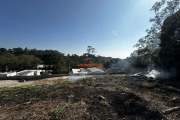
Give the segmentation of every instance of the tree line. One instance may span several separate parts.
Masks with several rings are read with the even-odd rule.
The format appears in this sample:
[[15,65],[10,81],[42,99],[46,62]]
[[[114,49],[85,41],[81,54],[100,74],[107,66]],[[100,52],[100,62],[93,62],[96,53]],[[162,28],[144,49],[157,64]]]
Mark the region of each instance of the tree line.
[[[65,54],[60,52],[57,50],[43,50],[31,49],[18,47],[18,48],[7,49],[5,48],[0,48],[0,72],[11,71],[19,71],[27,69],[37,69],[37,65],[40,64],[46,65],[45,66],[44,70],[53,70],[54,73],[62,73],[66,72],[67,73],[72,68],[76,68],[78,63],[84,63],[83,55],[81,56],[74,54],[70,55],[70,54],[65,55]],[[109,67],[110,69],[113,64],[117,64],[120,59],[116,59],[109,57],[107,57],[97,56],[97,60],[92,62],[97,63],[102,63],[104,68],[108,69]],[[89,50],[91,46],[90,47],[89,45],[87,50]],[[94,47],[93,50],[95,51]],[[118,66],[121,67],[123,66]]]
[[[10,71],[19,71],[27,69],[37,69],[37,65],[40,64],[46,65],[45,66],[44,70],[53,70],[54,73],[61,73],[68,72],[72,69],[70,68],[75,68],[79,67],[76,65],[80,63],[84,63],[89,62],[84,60],[84,56],[83,55],[81,56],[74,54],[70,55],[70,54],[65,55],[65,54],[60,52],[57,50],[43,50],[31,49],[18,47],[18,48],[7,49],[5,48],[0,48],[0,70],[1,72]],[[98,58],[94,61],[90,61],[90,63],[102,63],[104,69],[116,69],[127,68],[128,66],[128,62],[125,61],[127,60],[123,60],[118,58],[104,57],[99,55],[95,57]],[[87,53],[90,48],[92,46],[88,46],[87,51]],[[94,47],[93,50],[94,51],[95,51]]]
[[137,44],[134,46],[137,48],[131,55],[131,57],[136,57],[136,58],[132,64],[133,67],[138,68],[146,68],[150,66],[153,66],[160,67],[168,71],[172,69],[172,68],[176,69],[177,73],[177,75],[180,75],[180,23],[180,1],[178,0],[162,0],[158,2],[157,2],[153,5],[151,9],[155,14],[154,18],[150,18],[150,22],[152,22],[152,27],[146,30],[147,35],[142,38],[138,40]]
[[34,48],[35,49],[28,49],[27,47],[24,49],[20,47],[17,48],[8,49],[4,48],[0,48],[0,70],[1,72],[10,71],[18,71],[26,69],[36,69],[38,64],[45,64],[45,65],[50,68],[44,68],[47,69],[52,69],[57,72],[66,71],[68,71],[69,67],[70,66],[74,66],[81,61],[81,56],[79,56],[75,54],[69,55],[70,54],[66,55],[56,50],[38,50]]

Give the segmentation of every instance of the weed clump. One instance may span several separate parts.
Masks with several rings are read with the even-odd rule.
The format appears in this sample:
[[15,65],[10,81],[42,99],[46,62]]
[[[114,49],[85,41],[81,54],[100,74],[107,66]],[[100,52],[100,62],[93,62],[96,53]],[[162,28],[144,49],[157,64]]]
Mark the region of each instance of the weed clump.
[[3,93],[4,94],[0,95],[0,100],[5,101],[11,101],[13,98],[13,96],[9,95],[11,94]]
[[104,100],[101,100],[100,104],[104,106],[108,106],[109,107],[110,106],[108,102]]
[[125,91],[129,91],[129,88],[119,85],[115,87],[117,88],[116,89],[124,90]]
[[59,107],[59,106],[53,109],[49,112],[49,114],[51,118],[51,120],[59,120],[60,119],[60,115],[64,114],[65,112],[66,111],[70,109],[74,108],[74,104],[67,104],[67,105]]
[[49,112],[49,116],[50,115],[52,120],[59,120],[59,114],[64,112],[64,108],[62,107],[57,107],[53,109]]

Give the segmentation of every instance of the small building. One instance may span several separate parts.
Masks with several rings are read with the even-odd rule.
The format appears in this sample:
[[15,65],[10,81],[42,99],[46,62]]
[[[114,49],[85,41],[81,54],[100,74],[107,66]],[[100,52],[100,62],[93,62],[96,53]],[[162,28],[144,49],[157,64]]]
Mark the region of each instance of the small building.
[[87,70],[84,68],[80,68],[76,69],[72,69],[73,74],[88,74]]
[[12,76],[16,76],[17,73],[15,72],[3,72],[5,73],[0,73],[0,77],[7,77]]
[[17,76],[37,76],[42,75],[39,73],[43,71],[40,70],[22,70],[24,71],[17,72]]

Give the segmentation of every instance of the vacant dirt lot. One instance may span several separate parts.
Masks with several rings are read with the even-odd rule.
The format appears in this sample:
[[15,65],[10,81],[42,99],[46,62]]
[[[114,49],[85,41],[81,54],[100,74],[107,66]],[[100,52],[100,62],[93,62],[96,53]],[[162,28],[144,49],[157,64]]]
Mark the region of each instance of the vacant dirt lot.
[[35,120],[46,119],[58,120],[63,119],[73,120],[76,119],[80,120],[84,120],[91,119],[89,120],[100,119],[105,120],[109,119],[130,120],[160,120],[164,119],[175,120],[180,118],[180,111],[177,106],[180,106],[180,90],[177,86],[177,82],[175,85],[170,85],[169,81],[164,81],[148,79],[144,77],[134,78],[123,76],[109,75],[111,76],[95,76],[92,78],[85,78],[82,80],[74,82],[66,81],[62,81],[62,79],[56,79],[53,84],[47,83],[42,81],[36,84],[26,86],[5,88],[0,88],[0,119],[4,119],[7,120],[11,119],[15,120],[24,119],[30,120],[35,119]]

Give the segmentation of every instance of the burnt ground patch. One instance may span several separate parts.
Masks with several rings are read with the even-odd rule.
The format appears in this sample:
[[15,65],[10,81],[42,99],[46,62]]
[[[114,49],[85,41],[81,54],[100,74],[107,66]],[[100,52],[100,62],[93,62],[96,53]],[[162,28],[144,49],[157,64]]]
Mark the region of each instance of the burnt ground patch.
[[[162,106],[158,103],[164,100],[163,99],[160,93],[154,97],[153,94],[156,94],[157,92],[155,88],[161,85],[154,85],[155,87],[141,87],[145,82],[141,83],[142,80],[138,81],[138,79],[136,83],[129,78],[121,77],[109,77],[109,76],[105,78],[87,79],[73,83],[69,83],[69,82],[47,86],[45,85],[26,87],[9,88],[0,90],[0,110],[1,111],[0,119],[77,119],[79,120],[88,119],[92,120],[97,119],[101,119],[105,120],[110,119],[117,119],[132,120],[136,119],[141,120],[159,120],[166,119],[166,116],[162,114],[161,109],[151,109],[150,105],[155,104],[157,108]],[[149,99],[149,97],[152,99],[156,99],[160,101],[156,104]],[[155,97],[159,97],[158,99]]]
[[[50,102],[50,100],[54,100],[54,104],[57,104],[56,106],[60,106],[60,102],[59,105],[58,102],[65,101],[63,102],[68,103],[75,104],[81,101],[84,101],[86,105],[86,113],[88,113],[89,117],[81,116],[75,118],[78,119],[85,119],[83,118],[90,119],[129,119],[127,120],[134,119],[162,119],[162,118],[161,114],[156,111],[151,111],[146,108],[146,102],[141,99],[135,95],[131,93],[129,93],[122,91],[110,91],[101,89],[93,88],[89,88],[85,86],[76,86],[72,87],[64,86],[60,86],[55,89],[51,88],[46,91],[48,93],[41,93],[44,94],[48,94],[46,95],[36,96],[40,94],[35,93],[34,95],[27,95],[28,91],[24,90],[25,93],[23,95],[21,92],[17,92],[15,97],[14,100],[10,101],[5,101],[6,107],[9,106],[9,107],[18,104],[20,104],[19,109],[15,109],[21,111],[29,109],[31,109],[34,104],[41,104],[41,100],[45,101],[46,100]],[[69,114],[74,113],[74,111],[77,111],[78,107],[76,105],[77,109],[73,108],[63,113],[57,113],[59,114],[57,119],[71,119]],[[23,116],[24,120],[29,118],[29,116],[24,116],[21,114],[17,114],[17,118],[19,118],[19,116]],[[99,96],[103,96],[103,101],[108,104],[106,105],[107,104],[102,104],[102,100],[97,97]],[[32,98],[38,98],[38,100],[36,101],[32,101],[28,103]],[[45,116],[47,115],[44,115],[49,113],[48,109],[44,114],[38,115],[41,116]],[[46,118],[50,119],[53,117],[50,115]],[[31,116],[30,118],[36,119],[36,117]],[[4,103],[1,103],[1,108],[2,108]],[[23,99],[21,98],[23,98],[22,96],[27,97]],[[12,111],[9,111],[10,116]],[[21,90],[22,89],[18,89],[18,91]],[[32,94],[34,93],[29,92]]]

